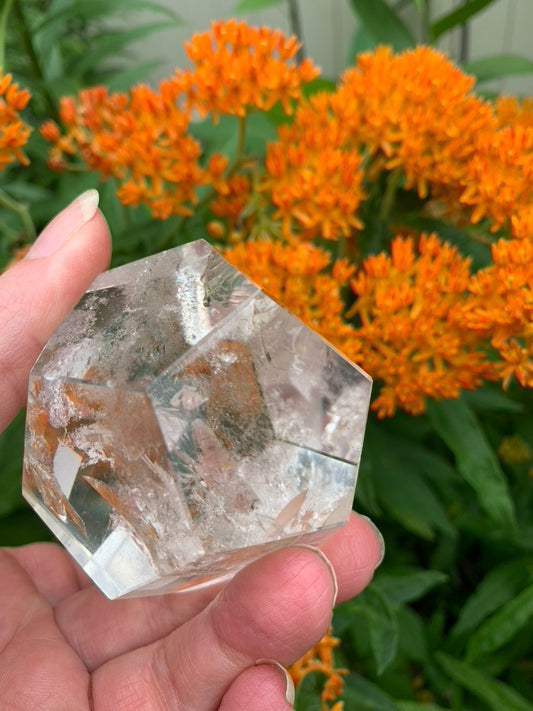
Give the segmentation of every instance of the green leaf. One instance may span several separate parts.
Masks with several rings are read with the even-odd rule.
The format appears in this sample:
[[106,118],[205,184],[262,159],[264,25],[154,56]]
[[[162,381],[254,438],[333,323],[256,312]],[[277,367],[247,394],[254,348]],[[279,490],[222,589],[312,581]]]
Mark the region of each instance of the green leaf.
[[418,702],[408,701],[397,701],[397,706],[399,711],[447,711],[443,707],[435,705],[436,704]]
[[472,17],[494,2],[496,0],[466,0],[461,6],[444,16],[432,24],[430,28],[430,36],[433,42],[441,35],[459,25],[466,23]]
[[349,709],[357,709],[357,711],[398,711],[398,708],[391,697],[381,690],[379,687],[363,678],[354,674],[350,674],[346,679],[344,691],[344,698],[346,711]]
[[427,402],[427,412],[436,430],[454,454],[458,470],[475,491],[480,505],[493,521],[516,530],[516,522],[513,503],[509,493],[505,476],[474,413],[463,399]]
[[467,651],[467,660],[471,662],[486,654],[498,649],[504,645],[528,623],[533,617],[533,585],[524,590],[497,612],[475,631],[470,640]]
[[276,6],[281,4],[285,2],[285,0],[241,0],[233,8],[232,12],[245,12],[254,11]]
[[1,464],[0,475],[0,517],[4,517],[25,505],[21,495],[21,460],[23,448],[24,432],[24,412],[20,411],[13,421],[0,435],[0,460]]
[[459,685],[471,693],[486,704],[493,711],[533,711],[533,705],[509,686],[480,671],[468,663],[453,658],[443,653],[437,653],[436,658],[448,675]]
[[507,395],[500,390],[495,389],[490,386],[484,386],[473,391],[465,392],[462,397],[469,407],[475,410],[486,412],[494,411],[498,412],[519,413],[524,411],[524,406],[523,404],[513,400]]
[[132,43],[140,40],[155,33],[169,29],[169,22],[166,20],[142,25],[127,31],[122,30],[115,32],[108,32],[92,39],[87,51],[84,55],[68,66],[67,73],[77,74],[81,74],[93,66],[96,66],[110,57],[114,57],[119,52]]
[[366,0],[349,0],[351,6],[366,31],[376,44],[384,44],[389,45],[396,51],[402,51],[414,46],[415,41],[408,28],[384,0],[374,0],[370,2]]
[[520,559],[500,565],[489,571],[466,602],[451,633],[454,637],[469,632],[474,629],[486,618],[510,600],[526,585],[533,580],[533,561]]
[[417,600],[422,597],[435,586],[442,584],[447,581],[448,576],[439,571],[431,570],[419,570],[421,571],[399,573],[393,574],[379,573],[374,580],[373,585],[380,590],[387,599],[391,605],[396,605],[411,602]]
[[139,63],[122,71],[114,72],[111,79],[105,82],[110,92],[119,91],[125,91],[144,80],[156,69],[161,66],[161,61],[148,61],[150,62]]
[[182,20],[174,11],[163,5],[147,0],[114,0],[110,2],[106,0],[91,0],[91,2],[76,3],[60,9],[55,12],[47,12],[44,18],[32,31],[34,36],[46,31],[63,31],[66,22],[83,20],[90,21],[109,17],[114,14],[129,13],[136,11],[145,11],[155,14],[163,15],[173,24],[182,24]]
[[352,66],[357,55],[372,50],[375,46],[375,42],[368,32],[366,30],[364,26],[359,26],[353,33],[349,42],[347,54],[347,66]]
[[387,599],[375,585],[371,584],[366,589],[358,601],[358,605],[363,607],[369,623],[369,633],[370,643],[378,675],[381,675],[392,662],[396,656],[398,644],[398,627],[395,615]]
[[517,55],[497,55],[492,57],[488,57],[472,61],[468,63],[463,67],[466,72],[475,76],[478,82],[484,82],[509,76],[533,73],[533,61],[524,57]]

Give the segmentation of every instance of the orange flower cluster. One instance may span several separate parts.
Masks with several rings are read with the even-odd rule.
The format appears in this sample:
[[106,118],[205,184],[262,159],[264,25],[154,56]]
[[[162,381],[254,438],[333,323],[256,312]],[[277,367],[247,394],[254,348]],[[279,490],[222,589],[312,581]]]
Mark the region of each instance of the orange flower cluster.
[[486,339],[499,356],[499,360],[493,363],[494,377],[502,380],[507,387],[513,375],[522,387],[533,387],[533,240],[499,240],[492,248],[492,256],[493,264],[474,275],[469,284],[471,295],[467,301],[460,321],[478,335],[479,339]]
[[456,398],[461,390],[477,388],[490,371],[476,334],[459,321],[469,283],[469,260],[464,258],[451,246],[441,242],[433,235],[420,237],[416,255],[412,239],[395,238],[391,244],[391,253],[368,257],[350,284],[357,298],[350,315],[357,315],[360,323],[353,336],[344,346],[346,353],[383,384],[373,405],[379,417],[391,416],[398,406],[415,416],[423,411],[425,398],[443,399]]
[[340,295],[340,289],[347,281],[353,270],[345,260],[335,262],[329,274],[326,270],[331,259],[325,251],[306,243],[283,244],[276,241],[259,239],[241,243],[225,251],[224,255],[232,264],[245,273],[294,314],[334,344],[338,345],[348,338],[352,330],[342,319],[344,305]]
[[285,38],[279,30],[249,27],[246,23],[231,20],[212,23],[210,31],[194,35],[189,43],[185,45],[186,53],[194,66],[193,70],[177,71],[175,77],[176,83],[186,96],[187,108],[196,109],[202,116],[210,112],[215,122],[220,113],[242,117],[253,108],[266,111],[279,100],[286,113],[291,113],[291,100],[301,99],[301,84],[308,82],[319,74],[308,59],[297,66],[289,64],[297,52],[299,45],[294,37]]
[[489,104],[471,94],[473,79],[465,75],[442,54],[429,47],[420,47],[394,56],[386,46],[358,56],[356,66],[345,71],[333,101],[335,114],[355,140],[365,145],[381,166],[390,170],[400,166],[405,176],[405,188],[416,187],[421,197],[425,197],[431,188],[454,187],[462,180],[468,160],[475,154],[477,134],[494,130],[496,122]]
[[342,701],[335,701],[343,694],[344,678],[348,670],[335,668],[333,656],[333,651],[339,644],[339,640],[331,636],[331,630],[329,630],[320,641],[299,660],[289,667],[288,671],[296,688],[307,674],[317,672],[325,676],[326,680],[320,696],[321,704],[321,711],[342,711],[343,707]]
[[61,101],[59,115],[67,133],[61,135],[58,127],[52,121],[42,126],[41,134],[54,144],[50,154],[49,165],[59,170],[66,165],[65,159],[80,155],[90,169],[100,172],[104,177],[114,176],[120,183],[117,195],[124,205],[147,204],[155,218],[164,219],[172,214],[189,215],[196,200],[195,186],[209,182],[209,173],[199,166],[200,146],[187,132],[189,119],[177,105],[179,92],[174,82],[161,82],[159,92],[155,92],[144,86],[135,87],[128,94],[107,92],[102,86],[80,91],[77,100],[65,98]]
[[491,230],[496,231],[499,227],[507,226],[513,213],[528,209],[533,205],[533,126],[527,127],[518,124],[516,127],[506,127],[492,133],[482,133],[477,137],[474,154],[468,163],[468,177],[463,181],[465,189],[459,200],[472,208],[472,222],[477,222],[487,215],[491,220]]
[[30,98],[28,90],[19,90],[18,85],[12,82],[11,74],[3,74],[0,67],[0,170],[10,163],[17,161],[23,165],[27,165],[29,161],[21,149],[26,143],[31,132],[29,127],[20,120],[18,113],[24,109]]
[[494,103],[494,108],[498,123],[500,128],[521,126],[526,127],[533,127],[533,98],[525,98],[519,101],[514,96],[503,96],[496,99]]
[[348,238],[362,226],[356,214],[358,208],[365,195],[362,186],[363,173],[358,148],[346,142],[344,133],[336,118],[331,114],[328,95],[319,95],[311,98],[310,103],[299,106],[292,125],[279,127],[278,141],[268,145],[265,161],[266,175],[263,185],[275,209],[274,218],[281,220],[283,233],[286,238],[296,235],[303,239],[322,237],[326,239]]

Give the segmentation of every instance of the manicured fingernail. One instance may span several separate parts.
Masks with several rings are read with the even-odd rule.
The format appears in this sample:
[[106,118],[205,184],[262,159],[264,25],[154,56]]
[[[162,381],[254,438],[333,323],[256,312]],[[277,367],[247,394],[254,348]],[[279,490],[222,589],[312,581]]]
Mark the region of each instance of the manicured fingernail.
[[303,544],[299,544],[293,547],[302,548],[306,550],[310,551],[320,558],[321,562],[325,565],[329,572],[332,580],[333,586],[333,599],[332,603],[334,606],[337,599],[338,591],[338,583],[335,571],[331,563],[321,550],[312,546],[307,545]]
[[26,259],[31,259],[48,257],[62,247],[81,227],[92,219],[97,212],[99,201],[98,190],[90,189],[81,194],[48,224],[27,253]]
[[269,659],[260,659],[255,662],[256,665],[268,665],[273,667],[281,673],[283,677],[285,685],[285,692],[284,692],[286,701],[292,706],[295,700],[295,689],[293,681],[287,670],[277,661]]
[[378,562],[375,569],[379,567],[383,561],[385,555],[386,547],[384,538],[381,532],[373,521],[368,517],[362,514],[358,514],[362,519],[366,521],[373,530],[374,531],[379,544],[380,550],[380,554]]

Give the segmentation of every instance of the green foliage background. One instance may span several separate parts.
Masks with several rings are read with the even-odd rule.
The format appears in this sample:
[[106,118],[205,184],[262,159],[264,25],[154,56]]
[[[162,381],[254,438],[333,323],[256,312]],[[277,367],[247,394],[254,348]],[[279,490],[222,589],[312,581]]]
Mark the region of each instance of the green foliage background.
[[[344,696],[346,711],[533,711],[533,450],[533,393],[514,388],[504,394],[496,387],[487,386],[456,401],[430,402],[424,415],[414,418],[400,413],[388,421],[369,420],[354,508],[371,516],[384,533],[388,553],[371,586],[357,598],[336,608],[333,631],[342,638],[337,662],[349,670]],[[56,114],[58,97],[99,82],[119,91],[145,78],[154,64],[138,64],[129,54],[132,43],[181,20],[165,7],[139,0],[48,0],[6,0],[6,68],[33,94],[26,120],[34,126]],[[0,188],[10,197],[23,202],[38,229],[83,189],[99,186],[102,207],[114,237],[113,264],[123,263],[204,234],[204,214],[188,221],[185,233],[177,218],[163,223],[151,221],[144,210],[126,210],[116,202],[112,180],[100,186],[94,174],[51,174],[45,167],[46,146],[35,132],[28,146],[31,167],[6,169],[0,176]],[[23,412],[0,438],[0,545],[17,545],[50,536],[20,497],[20,464],[23,442]],[[413,34],[391,4],[378,0],[348,0],[361,22],[349,52],[387,42],[399,50],[414,44]],[[429,23],[428,0],[413,0],[425,40],[432,41],[471,20],[494,0],[466,0],[454,12]],[[530,60],[512,55],[471,63],[466,69],[478,74],[480,82],[533,69]],[[17,213],[1,210],[0,260],[5,263],[14,248],[31,237]],[[479,266],[487,255],[466,233],[443,224],[419,225],[453,242]],[[276,111],[253,118],[247,136],[249,150],[257,153],[275,131]],[[221,150],[234,139],[234,124],[223,120],[216,129],[201,123],[196,129],[203,141]],[[387,223],[365,217],[364,252],[381,250],[390,237]],[[308,678],[298,691],[296,709],[319,710],[317,679]],[[241,0],[237,8],[243,11],[278,4],[286,0]],[[129,30],[116,29],[125,15],[142,11],[150,19],[128,24]]]

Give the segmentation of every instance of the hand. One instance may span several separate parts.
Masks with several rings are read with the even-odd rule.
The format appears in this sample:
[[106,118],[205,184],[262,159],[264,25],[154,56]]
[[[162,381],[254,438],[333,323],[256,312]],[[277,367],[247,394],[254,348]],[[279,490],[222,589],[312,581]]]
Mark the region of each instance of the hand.
[[[0,551],[0,695],[3,711],[213,711],[286,711],[291,708],[291,685],[279,664],[288,665],[308,650],[328,630],[333,604],[359,593],[370,580],[383,552],[379,536],[367,519],[353,515],[348,525],[328,540],[319,550],[304,546],[280,550],[250,564],[223,588],[112,602],[104,598],[65,552],[53,544],[42,543]],[[0,277],[0,422],[3,428],[25,402],[28,373],[43,344],[99,272],[107,266],[110,248],[107,226],[98,210],[95,191],[83,194],[49,224],[25,258]]]

